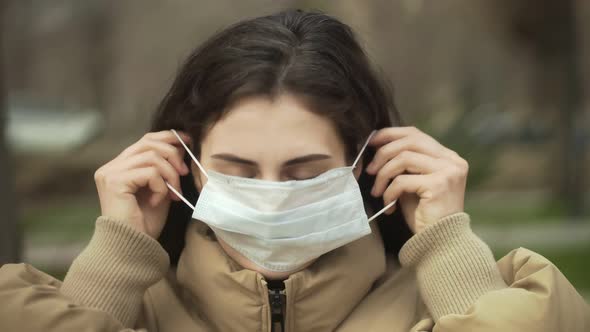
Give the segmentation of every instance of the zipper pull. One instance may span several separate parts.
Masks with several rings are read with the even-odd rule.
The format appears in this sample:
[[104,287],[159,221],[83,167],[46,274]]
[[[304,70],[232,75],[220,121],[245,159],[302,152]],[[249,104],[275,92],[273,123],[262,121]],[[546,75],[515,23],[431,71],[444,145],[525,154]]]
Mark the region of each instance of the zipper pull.
[[270,307],[272,332],[284,332],[285,313],[286,301],[286,295],[285,286],[283,281],[276,281],[272,280],[268,282],[269,299]]

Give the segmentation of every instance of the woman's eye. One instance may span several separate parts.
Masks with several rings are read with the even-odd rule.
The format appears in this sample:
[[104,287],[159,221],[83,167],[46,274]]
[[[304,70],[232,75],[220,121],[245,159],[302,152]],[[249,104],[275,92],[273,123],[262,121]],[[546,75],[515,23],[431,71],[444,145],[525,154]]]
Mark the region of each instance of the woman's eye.
[[225,166],[227,167],[219,167],[217,170],[221,173],[226,175],[239,177],[250,178],[255,178],[257,174],[255,170],[245,167]]
[[293,179],[299,181],[313,179],[314,177],[313,175],[312,177],[300,178],[295,178]]
[[241,172],[238,174],[233,175],[236,176],[246,178],[256,178],[256,173],[252,172]]
[[293,174],[288,176],[290,180],[297,180],[301,181],[302,180],[307,180],[312,179],[318,176],[320,174],[316,174],[315,173],[311,174]]

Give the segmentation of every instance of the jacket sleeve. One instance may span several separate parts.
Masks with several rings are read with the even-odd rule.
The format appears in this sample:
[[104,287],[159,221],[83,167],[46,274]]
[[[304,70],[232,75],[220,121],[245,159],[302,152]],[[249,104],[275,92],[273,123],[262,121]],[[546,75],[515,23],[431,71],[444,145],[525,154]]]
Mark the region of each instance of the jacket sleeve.
[[169,266],[168,256],[157,241],[142,233],[138,232],[121,222],[102,216],[97,219],[95,232],[88,245],[74,261],[64,279],[63,283],[27,264],[6,264],[0,268],[0,331],[86,331],[93,332],[136,331],[131,328],[144,327],[143,318],[144,294],[149,287],[162,279]]
[[578,332],[590,331],[590,308],[584,300],[555,265],[542,256],[524,248],[515,249],[496,262],[488,246],[472,232],[469,226],[469,215],[463,212],[444,218],[413,237],[406,243],[400,252],[400,261],[403,265],[415,267],[419,289],[427,310],[411,331],[455,332],[470,331],[491,331],[548,332],[559,331]]

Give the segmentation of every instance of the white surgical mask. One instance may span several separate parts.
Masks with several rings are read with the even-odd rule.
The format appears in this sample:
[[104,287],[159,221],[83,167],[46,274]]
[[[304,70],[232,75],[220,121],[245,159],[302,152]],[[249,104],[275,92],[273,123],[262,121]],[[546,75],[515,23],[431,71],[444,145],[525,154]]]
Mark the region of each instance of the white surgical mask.
[[206,171],[174,130],[172,130],[201,171],[208,179],[199,195],[198,201],[194,206],[167,183],[168,187],[193,210],[192,218],[199,220],[207,224],[218,237],[249,260],[266,270],[274,272],[286,272],[296,270],[319,256],[371,233],[369,222],[392,206],[396,201],[390,203],[370,218],[366,215],[363,199],[353,171],[374,132],[368,138],[352,166],[335,168],[325,172],[312,179],[278,182],[225,175],[214,171]]

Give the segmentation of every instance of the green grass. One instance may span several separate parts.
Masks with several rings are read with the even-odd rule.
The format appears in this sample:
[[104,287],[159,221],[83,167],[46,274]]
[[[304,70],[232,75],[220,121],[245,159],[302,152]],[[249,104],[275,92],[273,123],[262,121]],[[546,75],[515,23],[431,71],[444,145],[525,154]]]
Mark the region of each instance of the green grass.
[[577,289],[581,289],[590,290],[590,267],[587,265],[590,257],[590,243],[587,246],[581,249],[573,251],[557,251],[553,252],[549,251],[543,255],[556,265],[560,270]]
[[[583,246],[569,249],[553,249],[531,248],[530,249],[543,256],[556,265],[577,290],[581,290],[590,291],[590,267],[587,263],[590,257],[590,243]],[[505,255],[514,248],[501,248],[503,249],[493,248],[493,252],[497,260]]]
[[23,211],[22,222],[23,227],[26,238],[35,242],[44,244],[48,243],[53,244],[87,241],[93,232],[95,219],[100,215],[100,210],[97,200],[86,198],[78,198],[78,199],[55,201],[38,206],[34,206]]
[[465,203],[465,211],[470,214],[474,223],[492,225],[516,225],[544,224],[557,222],[566,219],[565,207],[562,203],[554,201],[540,202],[532,202],[527,204],[517,201],[510,202],[476,201],[467,199]]

